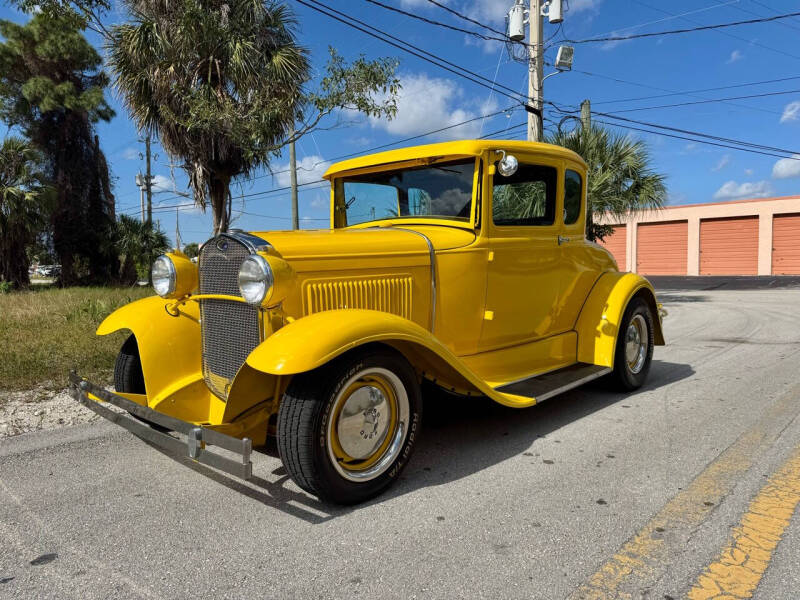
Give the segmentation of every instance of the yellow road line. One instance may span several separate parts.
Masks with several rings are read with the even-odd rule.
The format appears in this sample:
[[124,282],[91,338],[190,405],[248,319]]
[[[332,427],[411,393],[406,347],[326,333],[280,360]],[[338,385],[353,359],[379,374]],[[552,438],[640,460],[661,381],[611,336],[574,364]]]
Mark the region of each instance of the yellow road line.
[[751,598],[769,563],[772,554],[782,537],[800,500],[800,447],[769,480],[749,506],[748,510],[734,529],[731,540],[715,561],[706,568],[688,594],[689,600],[730,600]]
[[674,559],[679,556],[695,529],[707,519],[712,510],[733,488],[743,474],[747,472],[757,457],[776,440],[783,428],[800,410],[796,399],[800,394],[800,385],[796,385],[779,398],[766,412],[758,422],[746,431],[695,478],[689,486],[669,501],[662,509],[576,590],[569,596],[569,600],[602,600],[631,598],[633,592],[640,592],[647,589],[665,573]]

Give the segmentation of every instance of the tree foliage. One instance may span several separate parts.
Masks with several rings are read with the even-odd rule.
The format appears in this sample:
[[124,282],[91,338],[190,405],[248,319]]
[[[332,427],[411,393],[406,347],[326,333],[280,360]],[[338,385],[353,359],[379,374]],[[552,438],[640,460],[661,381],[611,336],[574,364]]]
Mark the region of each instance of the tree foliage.
[[134,283],[136,279],[145,280],[149,278],[150,269],[155,258],[169,249],[169,241],[165,233],[154,225],[143,222],[129,215],[121,214],[118,219],[116,234],[117,247],[121,255],[122,269],[121,280],[127,283]]
[[613,231],[611,225],[600,225],[595,220],[595,215],[606,215],[619,219],[643,210],[663,207],[666,202],[667,194],[664,175],[655,172],[651,167],[650,153],[644,143],[629,136],[618,134],[596,126],[585,130],[581,128],[568,133],[559,132],[548,139],[549,143],[563,146],[579,154],[588,164],[587,189],[587,238],[591,240],[602,240]]
[[114,202],[105,157],[100,149],[94,126],[98,121],[111,119],[114,114],[103,96],[108,79],[101,69],[102,59],[81,33],[81,21],[72,15],[60,16],[37,14],[25,26],[0,20],[0,34],[5,40],[0,46],[0,118],[13,128],[18,128],[42,154],[46,177],[52,182],[56,196],[52,219],[52,243],[62,265],[61,278],[64,284],[75,284],[82,276],[97,281],[108,281],[116,270],[115,255],[111,240],[114,223]]
[[199,246],[196,242],[192,242],[185,245],[183,249],[183,253],[190,258],[196,258],[199,254]]
[[[233,179],[269,165],[270,158],[291,139],[295,139],[318,125],[323,117],[339,107],[377,116],[394,114],[398,81],[394,78],[395,62],[387,59],[367,61],[363,57],[348,65],[333,49],[319,91],[307,92],[305,87],[310,77],[308,52],[294,39],[295,18],[284,4],[270,0],[178,0],[166,3],[159,0],[124,0],[133,21],[112,28],[109,46],[110,65],[116,78],[115,82],[139,128],[157,134],[168,153],[183,160],[196,203],[204,208],[210,199],[216,233],[227,229],[230,221],[230,184]],[[380,94],[385,99],[377,101],[372,96]]]
[[48,204],[48,192],[41,169],[41,156],[29,143],[17,137],[8,137],[0,144],[0,281],[10,282],[16,288],[25,287],[30,284],[28,270],[30,264],[25,249],[35,241],[38,234],[46,223]]

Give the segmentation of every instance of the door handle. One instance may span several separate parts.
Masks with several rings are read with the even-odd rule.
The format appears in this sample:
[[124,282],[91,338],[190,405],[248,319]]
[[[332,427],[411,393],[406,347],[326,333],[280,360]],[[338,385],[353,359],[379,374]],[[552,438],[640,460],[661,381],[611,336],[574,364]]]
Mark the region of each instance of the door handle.
[[559,235],[558,238],[558,245],[561,245],[570,241],[570,238]]

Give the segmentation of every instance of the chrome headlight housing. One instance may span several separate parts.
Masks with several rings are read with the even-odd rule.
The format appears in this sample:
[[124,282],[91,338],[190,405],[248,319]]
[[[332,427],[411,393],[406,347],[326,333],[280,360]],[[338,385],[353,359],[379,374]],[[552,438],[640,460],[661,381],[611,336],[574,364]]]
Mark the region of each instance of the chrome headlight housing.
[[160,255],[154,262],[151,271],[151,276],[153,287],[157,294],[162,297],[168,297],[175,292],[177,280],[177,272],[173,262],[167,255]]
[[241,295],[246,302],[252,305],[261,305],[271,294],[274,283],[274,275],[271,267],[265,258],[257,254],[252,254],[243,261],[240,268],[238,276],[238,282]]

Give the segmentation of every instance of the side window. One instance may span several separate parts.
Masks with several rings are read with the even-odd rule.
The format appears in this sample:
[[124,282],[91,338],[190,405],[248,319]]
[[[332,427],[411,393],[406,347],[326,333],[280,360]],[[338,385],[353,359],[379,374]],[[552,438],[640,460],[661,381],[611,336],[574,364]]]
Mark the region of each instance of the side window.
[[525,164],[520,164],[516,173],[507,178],[496,172],[493,177],[493,221],[496,226],[540,226],[553,225],[555,221],[557,178],[557,169],[553,167]]
[[582,202],[582,179],[580,174],[571,170],[566,170],[565,174],[564,213],[564,223],[568,225],[573,224],[577,221],[580,215]]

